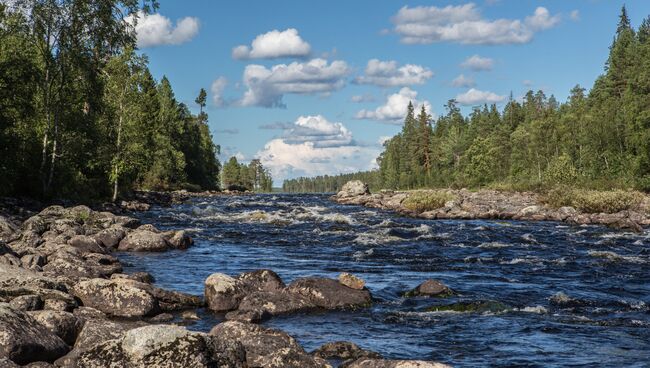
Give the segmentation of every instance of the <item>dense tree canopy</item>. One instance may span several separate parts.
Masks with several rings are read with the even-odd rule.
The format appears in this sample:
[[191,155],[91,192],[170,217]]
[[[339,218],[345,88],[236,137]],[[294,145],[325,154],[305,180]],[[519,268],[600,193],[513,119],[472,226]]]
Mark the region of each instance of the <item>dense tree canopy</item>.
[[135,23],[138,11],[148,12],[157,6],[156,1],[116,0],[18,0],[0,3],[0,135],[0,195],[23,195],[44,197],[99,198],[111,197],[115,200],[121,194],[135,189],[218,188],[220,166],[217,159],[218,147],[213,144],[205,111],[205,91],[201,90],[197,103],[200,109],[199,115],[193,115],[186,106],[176,100],[170,82],[164,77],[158,83],[148,70],[146,57],[135,52]]
[[540,91],[529,91],[520,102],[511,97],[500,112],[496,105],[476,107],[469,116],[464,117],[453,99],[446,104],[446,112],[435,121],[423,110],[418,113],[410,106],[401,132],[384,143],[385,148],[378,160],[379,170],[365,173],[349,174],[332,177],[304,178],[286,181],[283,188],[288,191],[335,191],[349,178],[364,178],[373,188],[406,189],[429,187],[481,187],[486,186],[528,189],[537,189],[563,184],[604,189],[614,187],[633,188],[650,191],[650,16],[635,32],[623,7],[603,76],[598,77],[588,95],[580,85],[573,88],[567,101],[562,103]]
[[225,164],[223,170],[223,184],[226,189],[242,191],[272,192],[272,178],[268,170],[264,168],[259,159],[253,159],[248,165],[238,162],[237,157],[231,157]]

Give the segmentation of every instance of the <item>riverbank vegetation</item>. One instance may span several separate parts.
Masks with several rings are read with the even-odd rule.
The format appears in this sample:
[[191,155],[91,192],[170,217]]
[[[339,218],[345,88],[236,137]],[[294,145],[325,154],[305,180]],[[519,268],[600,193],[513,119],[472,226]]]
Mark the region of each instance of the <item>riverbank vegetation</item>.
[[239,163],[236,157],[231,157],[223,168],[223,183],[225,189],[244,191],[271,192],[273,183],[271,175],[268,169],[264,168],[259,159],[254,159],[247,165],[243,163]]
[[176,100],[171,84],[166,77],[157,82],[148,69],[146,56],[135,51],[135,25],[139,14],[155,10],[156,1],[116,0],[100,0],[50,1],[21,0],[0,3],[0,127],[0,195],[20,195],[45,198],[115,198],[134,189],[168,190],[173,189],[218,189],[220,166],[217,156],[219,147],[214,144],[207,124],[208,116],[204,111],[207,93],[201,88],[196,101],[199,114],[192,114],[187,105]]
[[[520,99],[511,96],[501,111],[496,105],[477,107],[467,116],[463,116],[455,99],[446,103],[446,113],[435,120],[423,109],[416,112],[411,104],[401,132],[385,142],[383,152],[378,159],[379,170],[331,177],[303,178],[285,182],[286,191],[337,190],[347,179],[365,180],[373,189],[466,188],[483,188],[545,191],[561,185],[577,188],[604,190],[614,188],[650,191],[650,16],[635,31],[623,7],[603,75],[598,77],[590,91],[578,85],[572,89],[567,101],[563,103],[541,91],[530,91]],[[622,192],[609,193],[607,198],[595,192],[585,192],[577,206],[593,207],[592,199],[606,206],[627,207],[631,200]]]

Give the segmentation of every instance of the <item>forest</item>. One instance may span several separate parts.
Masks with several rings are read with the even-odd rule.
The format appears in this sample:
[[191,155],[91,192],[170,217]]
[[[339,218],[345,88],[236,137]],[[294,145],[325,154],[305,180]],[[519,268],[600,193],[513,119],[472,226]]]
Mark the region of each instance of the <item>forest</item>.
[[16,0],[9,2],[0,2],[0,158],[0,196],[25,196],[40,198],[115,199],[135,189],[165,190],[180,189],[197,190],[219,188],[220,165],[217,156],[220,148],[214,144],[207,124],[209,116],[204,112],[207,94],[202,88],[195,101],[199,114],[193,114],[187,106],[176,99],[171,85],[166,76],[157,82],[148,69],[147,57],[136,51],[135,25],[139,14],[155,11],[156,1],[120,0],[84,0],[62,1]]
[[253,159],[248,165],[238,162],[237,157],[232,157],[224,164],[223,171],[223,183],[225,189],[240,191],[272,192],[273,182],[270,172],[264,168],[259,159]]
[[650,191],[650,17],[646,18],[637,29],[633,28],[624,6],[604,69],[589,91],[578,85],[571,90],[567,102],[560,103],[554,96],[546,96],[543,91],[530,91],[520,100],[511,97],[500,112],[496,105],[477,107],[467,116],[463,116],[455,100],[447,101],[445,114],[434,121],[425,109],[416,112],[410,104],[401,132],[385,142],[383,151],[377,161],[379,169],[371,172],[289,180],[283,184],[284,191],[335,191],[349,179],[359,179],[368,182],[373,189],[408,189],[438,187],[490,188],[520,190],[543,190],[562,185],[582,188],[603,189],[617,188]]

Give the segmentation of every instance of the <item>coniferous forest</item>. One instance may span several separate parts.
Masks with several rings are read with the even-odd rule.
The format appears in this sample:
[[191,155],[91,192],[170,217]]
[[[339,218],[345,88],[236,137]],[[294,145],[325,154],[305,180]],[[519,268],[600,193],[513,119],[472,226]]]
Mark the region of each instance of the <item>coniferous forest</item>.
[[87,0],[63,1],[17,0],[0,4],[0,195],[20,195],[45,198],[115,198],[134,189],[218,189],[220,166],[217,156],[219,147],[214,144],[207,124],[208,116],[204,111],[207,94],[202,88],[195,102],[200,112],[196,115],[191,113],[188,106],[176,100],[168,78],[156,81],[148,69],[146,56],[136,52],[135,24],[139,11],[152,12],[157,6],[156,1],[118,0],[91,1]]
[[475,108],[468,116],[463,116],[455,100],[447,102],[444,115],[433,121],[427,111],[416,111],[410,106],[401,132],[384,143],[384,152],[378,157],[379,170],[339,176],[291,179],[284,183],[285,191],[333,191],[352,178],[368,182],[373,189],[409,189],[431,187],[488,187],[510,189],[541,189],[562,185],[599,189],[628,188],[650,191],[650,17],[646,18],[637,29],[633,28],[623,7],[603,74],[598,77],[590,91],[578,85],[571,90],[567,101],[563,103],[541,91],[529,91],[520,101],[511,97],[501,111],[494,105]]

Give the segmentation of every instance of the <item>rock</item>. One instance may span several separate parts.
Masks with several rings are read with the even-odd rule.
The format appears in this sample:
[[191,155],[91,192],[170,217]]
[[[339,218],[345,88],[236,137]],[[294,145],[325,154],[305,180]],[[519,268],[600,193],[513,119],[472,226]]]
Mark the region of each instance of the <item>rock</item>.
[[161,313],[149,319],[149,322],[155,323],[168,322],[172,321],[174,318],[175,317],[171,314],[167,313]]
[[126,231],[123,227],[119,226],[114,226],[109,228],[102,230],[94,235],[94,239],[98,241],[102,246],[108,249],[116,249],[120,242],[126,235]]
[[22,367],[18,365],[12,361],[7,358],[0,358],[0,367],[5,368],[19,368]]
[[69,348],[63,340],[50,331],[44,326],[25,313],[16,310],[12,308],[7,304],[0,304],[0,346],[0,357],[9,359],[14,362],[21,365],[25,365],[32,362],[41,361],[51,362],[64,355],[69,351]]
[[284,332],[277,330],[264,328],[260,326],[247,323],[232,321],[228,321],[220,324],[214,327],[209,334],[214,336],[223,341],[235,341],[242,344],[246,353],[246,362],[249,367],[288,368],[298,368],[327,367],[328,365],[323,361],[307,354],[297,342],[290,336]]
[[10,303],[11,307],[17,310],[24,311],[33,311],[43,309],[44,305],[44,301],[42,299],[39,295],[22,295],[12,299]]
[[128,234],[124,239],[119,242],[118,250],[123,251],[148,252],[160,252],[168,250],[169,246],[167,242],[161,234],[153,232],[149,230],[136,230]]
[[70,239],[67,243],[76,249],[78,249],[82,254],[87,253],[98,253],[102,254],[107,252],[105,250],[95,238],[89,236],[83,235],[77,235]]
[[128,279],[144,283],[151,284],[155,281],[154,277],[150,274],[147,272],[136,272],[132,274],[123,274],[119,273],[111,275],[111,279]]
[[13,254],[9,253],[7,253],[1,256],[0,257],[0,263],[12,266],[19,267],[21,266],[21,261],[18,257]]
[[369,190],[368,185],[358,180],[354,180],[352,181],[348,181],[337,194],[337,197],[342,198],[353,197],[365,195],[370,194]]
[[364,289],[365,285],[365,281],[360,278],[349,273],[343,272],[345,273],[341,273],[338,277],[339,282],[344,285],[352,289],[360,290]]
[[378,359],[362,358],[346,366],[346,368],[451,368],[451,366],[441,363],[425,361],[407,360],[388,360]]
[[433,312],[444,312],[451,311],[465,313],[499,313],[513,309],[505,304],[498,301],[490,300],[479,300],[477,301],[464,301],[443,305],[435,305],[427,308],[426,311]]
[[158,302],[150,293],[121,281],[129,281],[127,280],[108,280],[96,278],[90,280],[82,281],[76,284],[73,289],[73,294],[81,300],[84,306],[88,306],[99,310],[110,315],[124,317],[140,317],[155,314],[159,309]]
[[299,294],[291,293],[283,290],[269,292],[259,291],[251,293],[242,299],[236,312],[238,313],[231,312],[226,315],[227,320],[240,320],[252,322],[258,322],[272,316],[308,311],[317,308],[307,297]]
[[236,279],[225,274],[219,273],[214,273],[207,278],[204,283],[205,287],[204,295],[209,309],[219,312],[232,310],[237,308],[241,299],[243,296],[239,285]]
[[114,273],[118,273],[122,271],[122,267],[118,259],[108,254],[92,253],[85,253],[71,246],[65,246],[56,252],[48,257],[48,262],[43,268],[44,274],[55,277],[64,275],[69,277],[76,278],[86,277],[87,278],[108,277]]
[[360,348],[359,346],[351,342],[343,341],[339,341],[337,342],[332,342],[324,344],[316,350],[312,352],[312,355],[325,359],[338,359],[344,361],[357,360],[361,358],[370,358],[381,359],[382,357],[380,354]]
[[16,236],[17,231],[18,233],[18,227],[5,217],[0,215],[0,242],[8,242],[13,241]]
[[160,233],[160,230],[152,224],[143,224],[136,229],[136,231],[150,231],[156,233]]
[[41,270],[42,268],[45,264],[45,259],[43,256],[36,254],[27,254],[29,255],[24,255],[21,259],[22,268],[23,267],[28,269],[37,270]]
[[168,233],[166,239],[171,246],[176,249],[186,249],[193,245],[193,239],[183,230]]
[[68,300],[52,298],[49,298],[44,301],[43,310],[62,311],[66,311],[64,312],[72,311],[77,305],[74,300],[70,301]]
[[234,368],[243,367],[242,362],[227,362],[222,359],[228,355],[237,356],[237,352],[232,354],[228,351],[229,347],[212,341],[212,337],[198,332],[191,332],[182,327],[169,325],[152,325],[129,330],[120,338],[109,340],[80,353],[77,363],[79,368],[120,367],[158,367],[179,368],[194,367],[199,368],[206,367],[230,367]]
[[199,320],[201,319],[195,311],[186,311],[181,314],[181,318],[185,320]]
[[449,296],[453,294],[452,290],[439,281],[430,279],[425,281],[419,285],[415,288],[405,294],[406,297],[425,296],[430,296],[445,297]]
[[28,312],[29,315],[44,326],[53,333],[58,336],[67,344],[71,346],[74,344],[83,324],[80,320],[71,313],[60,311],[45,310],[39,311]]
[[287,292],[299,294],[307,298],[314,306],[327,309],[341,309],[365,307],[371,305],[372,299],[369,290],[356,290],[343,285],[336,280],[324,278],[312,277],[310,278],[300,278],[291,283],[287,288]]
[[251,272],[243,273],[236,278],[220,273],[216,273],[209,276],[205,282],[205,296],[206,302],[209,308],[214,311],[228,311],[236,309],[243,298],[250,293],[258,291],[279,291],[283,289],[285,285],[278,275],[274,272],[270,270],[259,270]]
[[39,295],[44,302],[44,309],[55,300],[71,308],[78,306],[75,299],[67,293],[67,287],[65,283],[52,278],[46,277],[41,274],[23,268],[4,265],[0,265],[0,299],[9,300],[22,295]]
[[35,233],[39,235],[45,232],[48,228],[48,227],[44,219],[40,215],[36,215],[29,218],[23,222],[22,226],[22,230]]
[[108,318],[106,314],[94,308],[81,306],[73,310],[73,315],[78,318],[83,320],[100,319],[104,319]]

